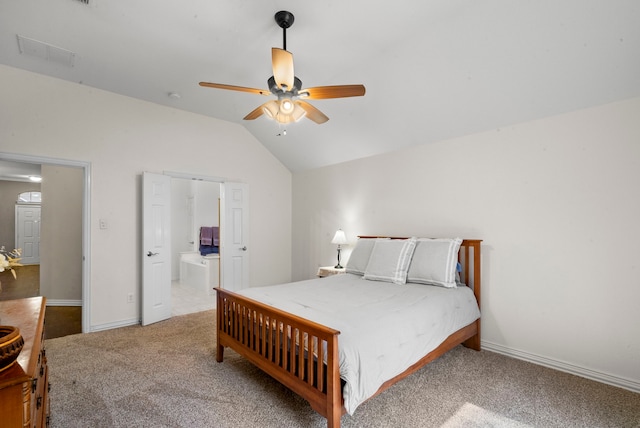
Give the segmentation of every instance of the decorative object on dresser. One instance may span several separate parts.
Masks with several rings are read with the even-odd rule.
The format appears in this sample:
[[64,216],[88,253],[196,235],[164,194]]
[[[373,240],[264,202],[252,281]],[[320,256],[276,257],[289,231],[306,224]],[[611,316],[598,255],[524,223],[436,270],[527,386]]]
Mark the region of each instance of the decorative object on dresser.
[[[21,257],[21,249],[15,249],[11,251],[6,250],[5,246],[0,246],[0,272],[10,271],[14,279],[17,279],[16,269],[20,266],[24,266],[20,263]],[[0,294],[2,291],[2,283],[0,280]],[[0,321],[1,324],[1,318]]]
[[11,251],[6,250],[4,246],[0,246],[0,272],[7,270],[11,271],[14,278],[17,278],[16,272],[16,268],[23,265],[20,263],[21,257],[21,249],[15,249]]
[[17,359],[24,345],[24,340],[20,334],[19,328],[12,326],[0,326],[0,372],[10,367]]
[[337,265],[335,265],[336,270],[337,269],[343,269],[343,266],[341,266],[341,245],[343,245],[347,243],[347,241],[345,233],[340,228],[335,234],[331,242],[333,244],[337,244]]
[[34,427],[39,428],[48,426],[49,422],[48,371],[46,355],[44,347],[44,328],[45,304],[46,300],[43,296],[23,299],[0,301],[0,311],[3,323],[12,325],[18,329],[24,341],[24,345],[15,362],[0,371],[0,407],[1,423],[3,428],[23,427]]
[[318,268],[317,276],[321,278],[322,278],[333,275],[345,273],[346,272],[345,268],[337,268],[333,266],[326,266],[322,267]]

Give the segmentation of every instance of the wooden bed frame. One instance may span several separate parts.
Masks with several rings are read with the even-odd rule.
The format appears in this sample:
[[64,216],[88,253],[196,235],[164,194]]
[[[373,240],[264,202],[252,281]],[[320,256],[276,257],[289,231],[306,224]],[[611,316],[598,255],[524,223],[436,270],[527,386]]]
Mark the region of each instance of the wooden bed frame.
[[[338,353],[338,331],[245,297],[221,288],[217,288],[217,362],[223,362],[224,347],[229,347],[290,389],[308,401],[313,409],[325,417],[329,428],[339,428],[341,417],[344,412]],[[480,319],[452,334],[434,350],[396,377],[385,382],[374,395],[378,394],[460,344],[480,351]],[[463,240],[458,259],[462,265],[461,280],[473,288],[479,307],[481,295],[481,240]],[[318,343],[310,354],[305,343]],[[375,238],[375,236],[362,236],[359,238]],[[389,237],[393,239],[408,239],[403,237]],[[298,346],[304,339],[305,347]],[[325,359],[327,364],[317,364]]]

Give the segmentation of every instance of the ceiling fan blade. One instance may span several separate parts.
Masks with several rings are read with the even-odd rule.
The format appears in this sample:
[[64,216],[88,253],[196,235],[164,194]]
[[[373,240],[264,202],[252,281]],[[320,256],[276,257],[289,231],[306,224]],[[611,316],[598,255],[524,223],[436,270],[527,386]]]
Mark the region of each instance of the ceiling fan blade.
[[298,100],[294,102],[306,111],[306,117],[318,124],[326,123],[329,119],[326,115],[316,108],[310,104],[304,101]]
[[292,89],[294,85],[294,74],[293,55],[289,52],[285,50],[277,48],[272,48],[272,61],[273,75],[278,86],[286,91]]
[[237,86],[224,84],[220,84],[207,82],[200,82],[199,85],[205,87],[230,90],[252,93],[262,95],[271,95],[270,91],[266,90]]
[[268,102],[261,105],[252,111],[243,118],[243,120],[253,120],[259,117],[264,113],[264,106],[270,102]]
[[304,89],[299,92],[301,96],[305,97],[305,99],[320,99],[339,98],[361,96],[365,95],[365,86],[357,84],[359,85],[346,85],[324,86]]

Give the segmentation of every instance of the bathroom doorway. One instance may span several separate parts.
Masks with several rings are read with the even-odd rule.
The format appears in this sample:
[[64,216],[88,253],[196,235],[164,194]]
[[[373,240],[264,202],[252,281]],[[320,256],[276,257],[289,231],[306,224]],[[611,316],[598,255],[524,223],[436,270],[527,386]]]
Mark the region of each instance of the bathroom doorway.
[[220,208],[221,182],[199,179],[171,177],[171,240],[172,244],[171,269],[171,311],[173,316],[213,309],[215,308],[215,293],[212,289],[220,285],[220,277],[219,235],[215,237],[216,241],[201,249],[200,228],[212,228],[218,231],[220,224]]

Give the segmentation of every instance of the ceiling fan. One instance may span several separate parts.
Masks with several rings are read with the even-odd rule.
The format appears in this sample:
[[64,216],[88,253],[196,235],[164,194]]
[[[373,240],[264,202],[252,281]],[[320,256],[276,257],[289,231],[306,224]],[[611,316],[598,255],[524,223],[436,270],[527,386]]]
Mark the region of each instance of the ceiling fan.
[[278,99],[269,101],[261,105],[245,116],[243,120],[253,120],[264,114],[280,123],[288,123],[298,121],[305,116],[320,125],[329,119],[326,115],[304,100],[339,98],[361,96],[365,95],[365,87],[359,84],[353,85],[346,85],[324,86],[302,89],[302,81],[294,75],[293,55],[286,50],[286,30],[294,23],[294,15],[287,11],[278,11],[274,17],[276,22],[283,30],[283,49],[272,48],[272,64],[273,74],[267,81],[269,90],[265,90],[231,85],[206,82],[200,82],[199,86],[253,93],[267,96],[271,94],[275,95]]

